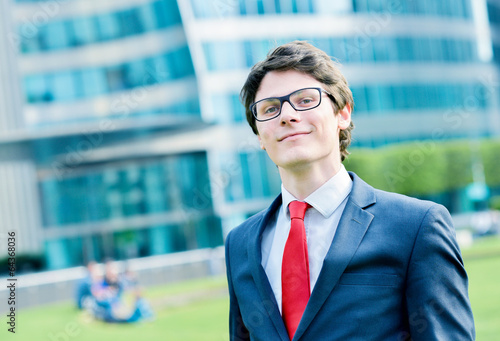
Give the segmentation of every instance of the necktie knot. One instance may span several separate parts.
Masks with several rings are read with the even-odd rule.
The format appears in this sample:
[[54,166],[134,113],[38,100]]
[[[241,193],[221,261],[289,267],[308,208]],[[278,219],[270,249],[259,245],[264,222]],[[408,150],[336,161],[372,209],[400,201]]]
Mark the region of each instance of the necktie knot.
[[300,201],[295,200],[295,201],[290,202],[289,206],[290,218],[292,219],[296,218],[301,219],[303,220],[305,215],[306,210],[310,207],[308,203]]

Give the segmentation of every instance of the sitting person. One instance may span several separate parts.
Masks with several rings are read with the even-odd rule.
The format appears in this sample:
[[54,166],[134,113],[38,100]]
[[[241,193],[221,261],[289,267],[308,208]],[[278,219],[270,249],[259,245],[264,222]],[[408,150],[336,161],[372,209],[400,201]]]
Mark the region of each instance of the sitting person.
[[94,261],[90,261],[87,265],[87,273],[85,277],[78,283],[76,293],[76,301],[78,309],[84,309],[84,301],[92,297],[91,287],[95,280],[97,275],[96,271],[96,267],[97,263]]
[[[137,282],[130,279],[134,278],[128,270],[128,277],[119,276],[116,264],[111,261],[107,261],[105,267],[105,273],[103,277],[94,276],[93,281],[90,287],[90,299],[86,300],[83,306],[92,316],[101,321],[113,323],[128,323],[135,322],[146,319],[150,319],[154,316],[149,304],[142,296],[140,289],[136,287]],[[126,291],[132,291],[135,297],[133,306],[126,304],[123,296]],[[123,281],[128,278],[128,282]]]

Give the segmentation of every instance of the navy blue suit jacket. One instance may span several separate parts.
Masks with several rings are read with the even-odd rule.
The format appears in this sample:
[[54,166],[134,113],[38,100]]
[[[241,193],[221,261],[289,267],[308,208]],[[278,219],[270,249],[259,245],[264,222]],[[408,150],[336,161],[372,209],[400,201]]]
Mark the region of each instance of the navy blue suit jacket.
[[[449,212],[442,206],[434,203],[374,189],[352,173],[353,187],[321,271],[293,340],[425,340],[473,340],[475,336],[474,323],[467,292],[468,282]],[[269,208],[253,216],[229,233],[226,240],[226,260],[230,299],[230,340],[289,340],[287,333],[268,279],[261,263],[261,236],[269,220],[281,205],[281,194],[274,201]]]

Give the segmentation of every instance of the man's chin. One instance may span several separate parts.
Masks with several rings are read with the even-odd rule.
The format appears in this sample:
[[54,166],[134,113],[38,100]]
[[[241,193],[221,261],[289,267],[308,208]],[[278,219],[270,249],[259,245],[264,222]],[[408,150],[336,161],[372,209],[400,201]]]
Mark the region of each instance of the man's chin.
[[298,155],[296,154],[291,157],[284,159],[282,158],[279,163],[276,163],[278,167],[284,170],[289,170],[302,169],[307,166],[311,165],[311,160],[312,162],[310,155]]

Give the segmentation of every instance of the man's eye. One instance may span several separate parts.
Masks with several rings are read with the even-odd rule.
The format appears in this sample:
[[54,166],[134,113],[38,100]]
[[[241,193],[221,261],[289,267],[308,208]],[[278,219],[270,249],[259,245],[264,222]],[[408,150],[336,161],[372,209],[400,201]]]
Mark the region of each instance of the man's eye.
[[264,112],[264,114],[272,114],[276,113],[279,109],[278,107],[274,106],[270,107],[268,107]]
[[308,106],[314,103],[315,102],[314,98],[308,97],[307,98],[303,98],[298,101],[298,105],[301,106]]

